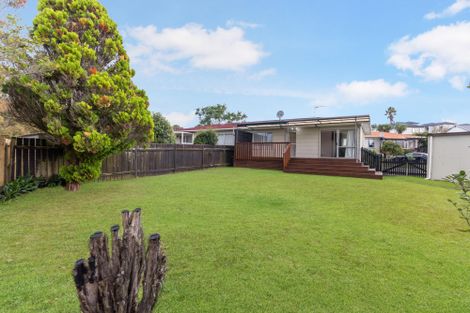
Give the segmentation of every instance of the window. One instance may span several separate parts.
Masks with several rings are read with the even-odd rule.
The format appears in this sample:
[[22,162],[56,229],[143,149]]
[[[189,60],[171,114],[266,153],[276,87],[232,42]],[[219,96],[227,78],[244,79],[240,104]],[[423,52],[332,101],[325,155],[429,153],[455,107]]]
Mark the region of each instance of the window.
[[253,133],[253,142],[258,143],[268,142],[272,142],[272,133],[270,132],[260,132],[256,133]]
[[217,144],[220,145],[232,145],[233,147],[235,140],[235,134],[234,136],[233,132],[220,132],[222,133],[218,133],[218,140]]
[[183,134],[183,143],[186,144],[192,144],[193,142],[193,135],[191,134]]

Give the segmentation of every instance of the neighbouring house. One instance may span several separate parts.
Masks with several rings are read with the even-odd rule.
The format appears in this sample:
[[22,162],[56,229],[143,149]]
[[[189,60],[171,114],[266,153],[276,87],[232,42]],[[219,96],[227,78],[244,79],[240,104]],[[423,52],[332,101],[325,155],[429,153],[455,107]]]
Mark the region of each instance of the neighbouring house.
[[202,126],[202,125],[190,128],[185,128],[175,131],[176,138],[177,144],[193,144],[195,138],[198,132],[208,130],[212,130],[217,133],[218,140],[217,145],[224,145],[233,146],[235,143],[235,131],[237,128],[237,124],[233,123],[227,123],[223,124],[206,125]]
[[366,139],[363,147],[373,150],[379,153],[381,149],[383,142],[388,141],[394,142],[399,145],[404,149],[414,151],[418,149],[420,137],[408,134],[402,134],[386,132],[372,131],[371,134],[365,136]]
[[235,158],[235,166],[246,167],[278,169],[290,172],[371,178],[382,178],[382,174],[365,166],[360,162],[361,150],[367,137],[371,132],[370,117],[366,115],[353,116],[287,119],[239,123],[236,133]]
[[456,123],[450,122],[446,122],[426,123],[422,124],[415,122],[398,122],[399,124],[403,124],[407,126],[407,129],[402,133],[405,134],[410,134],[433,133],[445,133],[451,129],[452,128],[456,126]]
[[470,124],[459,124],[454,127],[450,129],[449,129],[448,133],[455,133],[470,132]]
[[194,140],[194,133],[184,131],[183,129],[179,129],[174,131],[176,138],[176,143],[179,144],[193,144]]
[[442,180],[447,176],[458,172],[462,170],[470,171],[470,132],[448,132],[450,133],[432,134],[430,135],[428,141],[428,161],[427,168],[428,168],[427,179]]

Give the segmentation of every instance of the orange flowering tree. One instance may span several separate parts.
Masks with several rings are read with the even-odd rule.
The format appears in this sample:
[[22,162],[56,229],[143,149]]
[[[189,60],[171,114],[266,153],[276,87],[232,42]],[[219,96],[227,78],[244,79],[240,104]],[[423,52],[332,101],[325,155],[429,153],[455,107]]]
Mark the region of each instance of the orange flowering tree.
[[61,170],[61,174],[67,182],[70,190],[76,190],[81,182],[99,178],[102,161],[105,157],[136,145],[148,142],[153,138],[153,122],[148,107],[148,99],[144,91],[137,88],[132,81],[135,72],[130,68],[129,60],[116,24],[110,19],[105,8],[96,0],[39,0],[38,11],[32,31],[32,39],[41,45],[43,52],[53,64],[53,70],[44,73],[15,76],[8,80],[4,87],[11,100],[11,109],[17,117],[53,136],[59,144],[63,146],[66,154],[66,164]]

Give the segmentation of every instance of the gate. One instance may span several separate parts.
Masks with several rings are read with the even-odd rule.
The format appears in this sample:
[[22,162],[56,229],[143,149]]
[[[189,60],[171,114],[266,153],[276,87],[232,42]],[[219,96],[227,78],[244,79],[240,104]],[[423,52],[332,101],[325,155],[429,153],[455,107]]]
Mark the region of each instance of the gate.
[[409,159],[405,157],[393,158],[386,158],[383,154],[378,154],[368,149],[362,148],[361,151],[361,160],[364,164],[381,172],[385,175],[392,176],[412,176],[425,178],[427,175],[427,161],[418,159]]

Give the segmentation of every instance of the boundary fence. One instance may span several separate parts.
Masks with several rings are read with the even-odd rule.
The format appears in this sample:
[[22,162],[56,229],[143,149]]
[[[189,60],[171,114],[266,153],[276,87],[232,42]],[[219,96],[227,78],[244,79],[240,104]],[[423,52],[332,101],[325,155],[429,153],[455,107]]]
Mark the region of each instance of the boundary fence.
[[[101,179],[104,180],[165,174],[167,173],[233,165],[234,151],[234,146],[185,145],[167,145],[153,144],[148,148],[133,148],[107,158],[103,161]],[[0,186],[21,176],[29,176],[49,178],[59,173],[59,169],[65,162],[63,150],[59,147],[48,144],[45,139],[13,138],[11,139],[0,139]]]

